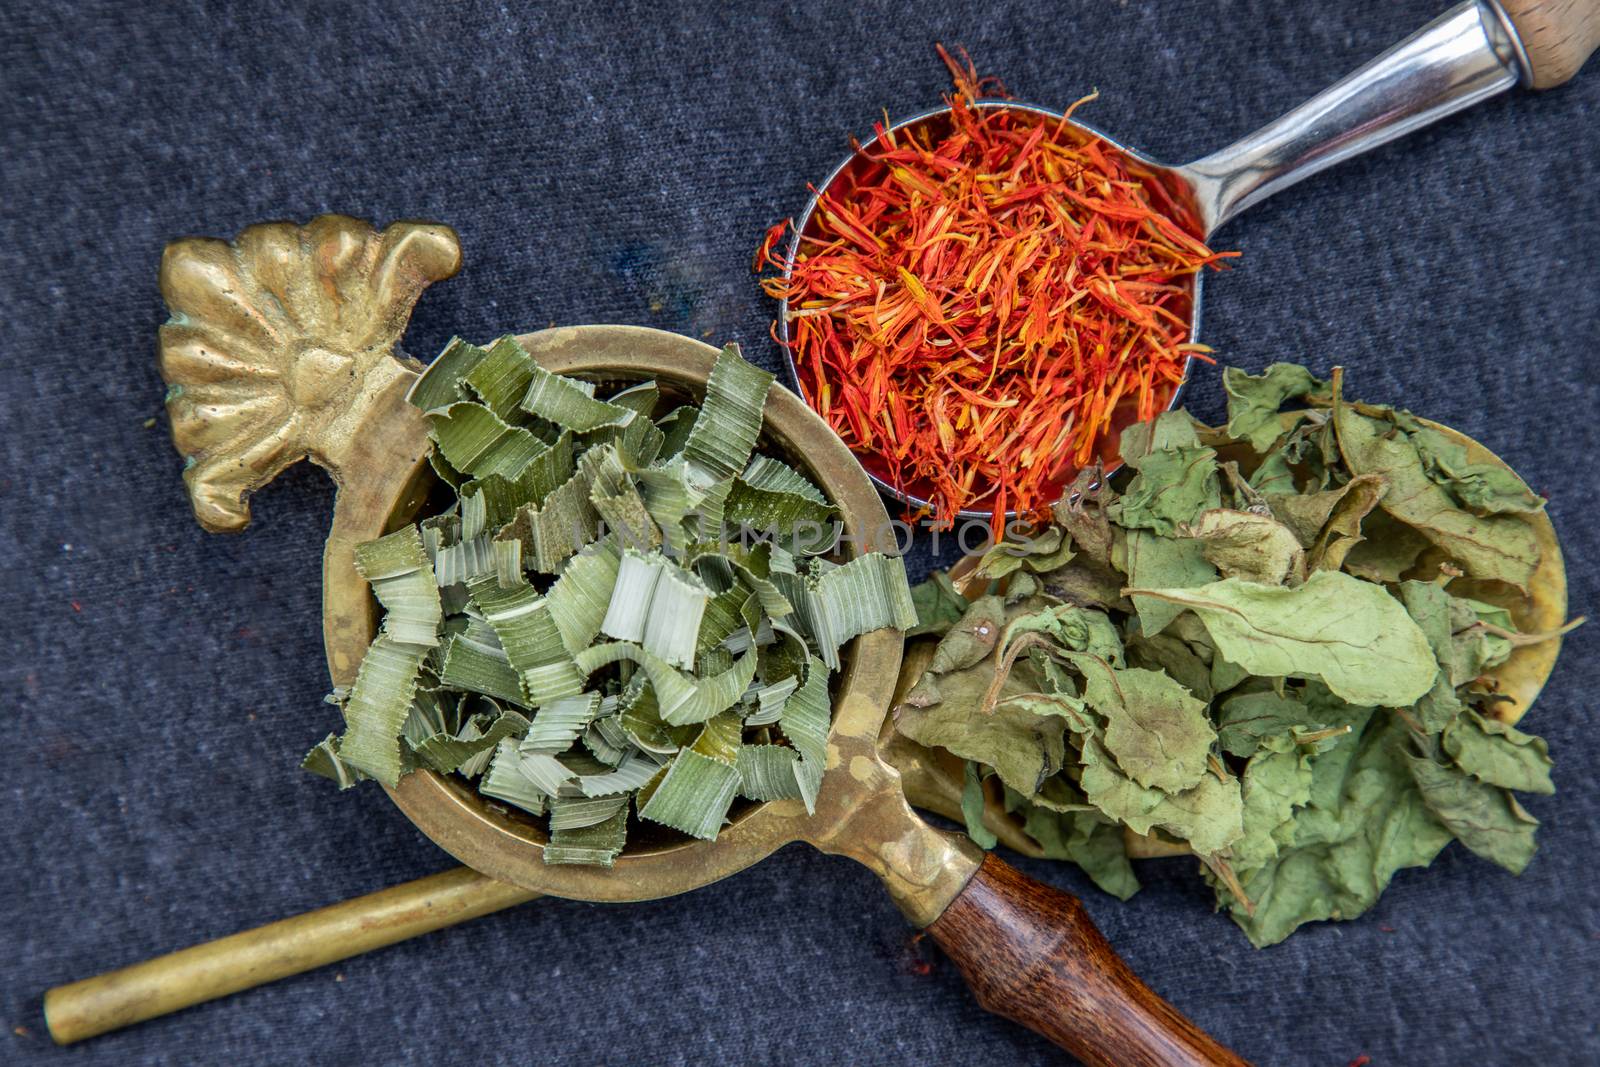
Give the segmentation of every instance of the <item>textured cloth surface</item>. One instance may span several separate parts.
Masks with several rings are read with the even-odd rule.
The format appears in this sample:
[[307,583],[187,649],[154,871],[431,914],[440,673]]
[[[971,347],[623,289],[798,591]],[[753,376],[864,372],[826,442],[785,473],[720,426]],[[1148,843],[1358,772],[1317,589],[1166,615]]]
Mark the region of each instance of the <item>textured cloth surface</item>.
[[[877,4],[534,4],[10,4],[0,35],[0,633],[0,710],[9,748],[0,822],[0,1060],[9,1063],[757,1063],[1056,1062],[1050,1045],[977,1009],[950,964],[925,954],[867,871],[799,846],[691,896],[627,907],[543,901],[61,1052],[45,1037],[39,996],[46,987],[442,869],[450,862],[371,786],[343,796],[294,765],[332,725],[318,627],[320,546],[334,494],[321,470],[301,464],[256,496],[254,526],[240,537],[205,535],[189,517],[153,360],[160,248],[179,234],[232,235],[249,222],[338,211],[376,220],[435,218],[460,231],[465,269],[423,296],[404,346],[426,358],[454,333],[481,340],[552,323],[633,322],[743,344],[758,362],[779,365],[748,259],[765,225],[788,213],[882,108],[898,116],[935,104],[948,83],[932,44],[959,43],[1022,98],[1060,106],[1098,87],[1086,118],[1160,158],[1181,159],[1217,148],[1336,79],[1435,15],[1442,0],[1337,4],[1116,0]],[[1252,211],[1222,235],[1244,258],[1208,287],[1205,336],[1224,360],[1253,370],[1283,358],[1347,367],[1353,394],[1409,406],[1485,440],[1545,493],[1566,547],[1574,612],[1591,609],[1600,580],[1595,528],[1600,264],[1600,63],[1551,94],[1512,93],[1325,174]],[[1600,689],[1600,626],[1578,631],[1528,725],[1551,740],[1560,797],[1530,799],[1544,847],[1519,879],[1451,847],[1430,870],[1402,872],[1374,912],[1354,924],[1318,924],[1263,952],[1217,914],[1189,860],[1144,864],[1145,891],[1122,905],[1064,865],[1022,862],[1024,870],[1073,891],[1138,973],[1204,1027],[1259,1064],[1576,1064],[1600,1061],[1593,992],[1600,977],[1600,802],[1591,771],[1600,755],[1591,695]],[[1202,417],[1221,415],[1217,371],[1202,370],[1189,399]]]

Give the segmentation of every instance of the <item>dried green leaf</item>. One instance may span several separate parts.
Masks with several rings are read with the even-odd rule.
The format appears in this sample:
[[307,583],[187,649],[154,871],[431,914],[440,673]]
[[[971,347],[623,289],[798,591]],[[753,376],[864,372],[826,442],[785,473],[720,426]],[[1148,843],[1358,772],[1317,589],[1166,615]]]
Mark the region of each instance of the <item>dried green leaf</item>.
[[1288,737],[1292,728],[1311,725],[1309,707],[1302,701],[1269,690],[1235,695],[1223,702],[1219,714],[1218,736],[1222,749],[1243,759],[1253,756],[1265,740],[1278,737]]
[[300,768],[335,782],[342,791],[368,779],[368,775],[343,760],[339,753],[340,743],[337,735],[330,733],[324,740],[310,750],[301,762]]
[[1536,512],[1544,508],[1545,500],[1536,494],[1509,468],[1499,463],[1470,463],[1465,445],[1433,428],[1419,424],[1407,428],[1430,478],[1448,491],[1463,508],[1481,515]]
[[859,556],[842,565],[801,575],[773,572],[772,581],[794,607],[794,619],[799,630],[806,635],[830,670],[839,668],[838,650],[847,640],[864,633],[885,628],[904,630],[916,625],[917,618],[902,559],[875,552]]
[[1115,669],[1099,657],[1083,653],[1065,654],[1085,678],[1084,701],[1106,720],[1103,742],[1121,769],[1140,785],[1174,794],[1196,787],[1207,772],[1208,758],[1217,736],[1205,713],[1206,706],[1164,673],[1133,668]]
[[520,401],[523,410],[573,432],[582,433],[608,427],[625,426],[638,416],[631,409],[593,398],[593,385],[571,378],[554,374],[534,365],[531,369],[526,390]]
[[586,674],[579,674],[568,654],[547,600],[526,584],[502,588],[494,577],[484,577],[472,581],[468,587],[472,602],[497,635],[511,665],[519,674],[526,704],[536,707],[545,702],[577,694],[581,691]]
[[1525,591],[1540,558],[1534,533],[1525,521],[1516,516],[1480,516],[1456,507],[1446,491],[1428,477],[1413,439],[1395,427],[1356,412],[1348,403],[1334,408],[1334,420],[1345,460],[1354,475],[1381,474],[1391,486],[1379,505],[1385,512],[1417,531],[1462,565],[1472,577],[1501,581]]
[[1352,702],[1396,707],[1410,705],[1432,687],[1438,668],[1426,638],[1399,603],[1379,586],[1337,572],[1319,571],[1297,588],[1268,587],[1230,578],[1196,589],[1140,590],[1136,593],[1193,610],[1205,624],[1223,656],[1256,675],[1268,677],[1319,677],[1338,695]]
[[574,661],[580,676],[586,677],[607,664],[625,660],[641,666],[649,676],[664,722],[672,726],[703,722],[733,706],[748,687],[754,675],[757,659],[753,652],[740,656],[733,666],[722,672],[700,679],[681,673],[664,660],[635,643],[618,641],[595,645],[579,654]]
[[1549,795],[1556,792],[1549,773],[1553,765],[1544,740],[1469,709],[1445,729],[1441,738],[1442,749],[1462,771],[1488,784],[1508,789]]
[[740,780],[739,793],[755,801],[762,802],[801,798],[802,794],[797,772],[800,758],[794,749],[777,745],[746,745],[739,749],[736,765]]
[[1412,773],[1428,808],[1452,834],[1473,852],[1515,874],[1521,874],[1531,860],[1537,848],[1535,832],[1539,822],[1521,808],[1509,791],[1472,777],[1456,767],[1442,765],[1430,759],[1412,757],[1409,761]]
[[1178,536],[1199,541],[1203,556],[1226,578],[1236,578],[1271,585],[1279,585],[1303,579],[1306,563],[1304,551],[1290,529],[1267,515],[1224,509],[1204,511],[1192,522],[1181,525],[1176,532]]
[[[1133,530],[1127,534],[1128,583],[1136,589],[1204,587],[1218,578],[1218,571],[1205,557],[1203,546],[1197,541],[1164,538],[1145,530]],[[1159,598],[1134,595],[1131,600],[1139,617],[1142,633],[1150,637],[1161,632],[1184,610],[1183,606]]]
[[617,640],[639,643],[648,652],[675,666],[693,667],[701,623],[711,593],[694,573],[682,569],[662,555],[648,556],[630,549],[623,554],[608,608],[599,630]]
[[917,624],[906,632],[907,639],[925,635],[941,636],[964,615],[970,604],[966,597],[957,591],[947,572],[939,571],[911,589],[911,596],[917,619]]
[[551,587],[546,599],[550,613],[568,653],[573,655],[592,644],[600,632],[614,598],[622,557],[615,541],[608,538],[590,544],[566,562],[558,579]]
[[969,760],[964,762],[964,781],[960,805],[967,836],[983,849],[993,849],[998,842],[997,835],[984,824],[984,816],[986,808],[986,799],[977,764]]
[[1231,437],[1248,440],[1256,453],[1266,453],[1285,431],[1278,414],[1284,404],[1326,389],[1328,384],[1315,378],[1302,366],[1286,363],[1274,363],[1261,375],[1253,376],[1237,368],[1226,368],[1223,373],[1223,385],[1229,397],[1227,431]]
[[1242,832],[1242,807],[1239,783],[1232,779],[1223,781],[1207,770],[1193,788],[1174,794],[1140,785],[1122,771],[1101,740],[1091,735],[1083,739],[1081,786],[1088,800],[1108,816],[1143,834],[1157,828],[1188,843],[1200,855],[1216,854],[1237,840]]
[[495,475],[514,480],[519,478],[527,467],[548,449],[548,445],[526,429],[510,425],[481,404],[463,401],[429,412],[430,433],[439,449],[453,468],[476,478]]

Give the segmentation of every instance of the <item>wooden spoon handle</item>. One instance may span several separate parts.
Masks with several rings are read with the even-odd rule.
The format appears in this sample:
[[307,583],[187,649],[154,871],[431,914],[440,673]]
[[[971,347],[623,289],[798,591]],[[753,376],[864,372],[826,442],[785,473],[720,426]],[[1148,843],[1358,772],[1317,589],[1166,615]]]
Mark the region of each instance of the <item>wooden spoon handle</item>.
[[1139,980],[1091,922],[1078,898],[1035,881],[990,854],[962,892],[927,930],[962,972],[982,1007],[1027,1026],[1093,1067],[1245,1067],[1245,1061],[1212,1039]]
[[1536,89],[1552,88],[1563,84],[1571,79],[1600,45],[1600,0],[1497,0],[1514,26],[1529,61],[1532,87]]
[[319,967],[533,899],[540,894],[495,881],[467,868],[457,868],[49,990],[43,1000],[48,1029],[57,1044],[68,1044]]

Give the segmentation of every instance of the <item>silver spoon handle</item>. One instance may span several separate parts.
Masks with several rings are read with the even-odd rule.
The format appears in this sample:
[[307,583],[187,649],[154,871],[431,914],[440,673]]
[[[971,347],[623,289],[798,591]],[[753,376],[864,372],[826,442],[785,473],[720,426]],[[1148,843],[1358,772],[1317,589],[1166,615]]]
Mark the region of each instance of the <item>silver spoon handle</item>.
[[1206,232],[1212,232],[1246,208],[1311,175],[1510,88],[1527,64],[1516,35],[1495,4],[1467,0],[1316,96],[1247,137],[1179,169],[1192,182]]

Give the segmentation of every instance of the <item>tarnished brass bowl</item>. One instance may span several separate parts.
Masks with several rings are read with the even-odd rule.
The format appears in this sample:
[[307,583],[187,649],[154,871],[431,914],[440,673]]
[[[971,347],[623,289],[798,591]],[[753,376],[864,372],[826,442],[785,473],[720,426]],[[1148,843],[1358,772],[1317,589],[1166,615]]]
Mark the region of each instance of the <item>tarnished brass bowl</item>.
[[[705,884],[744,868],[795,837],[794,802],[751,806],[739,812],[714,842],[694,841],[668,833],[635,835],[613,870],[545,865],[541,854],[546,834],[532,818],[489,801],[461,780],[419,769],[388,791],[395,802],[426,835],[459,859],[489,876],[552,894],[598,900],[628,900],[667,895]],[[379,608],[353,566],[353,546],[415,519],[434,483],[424,419],[403,400],[410,377],[401,377],[354,431],[362,455],[344,465],[324,565],[323,627],[329,671],[335,685],[350,685],[379,623]],[[718,350],[690,338],[645,328],[601,325],[543,330],[518,338],[540,364],[552,371],[619,385],[654,378],[665,389],[700,398]],[[847,555],[859,554],[888,525],[884,505],[854,458],[821,418],[789,391],[773,388],[768,398],[762,447],[809,473],[838,507],[847,535]],[[856,639],[844,651],[833,689],[836,704],[887,706],[900,665],[901,641],[896,633],[876,633]]]

